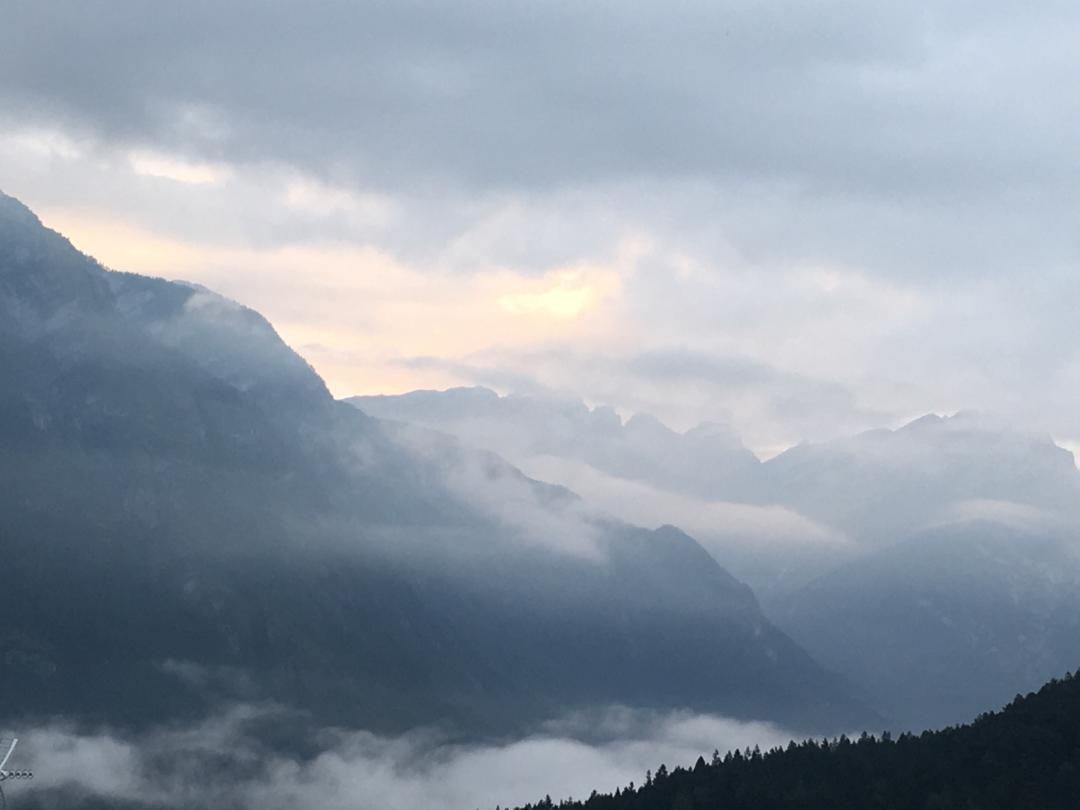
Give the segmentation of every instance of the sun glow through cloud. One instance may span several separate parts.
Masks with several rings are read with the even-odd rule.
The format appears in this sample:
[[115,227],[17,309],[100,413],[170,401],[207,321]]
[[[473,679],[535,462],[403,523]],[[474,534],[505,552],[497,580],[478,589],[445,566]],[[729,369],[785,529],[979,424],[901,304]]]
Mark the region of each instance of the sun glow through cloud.
[[[569,319],[576,318],[589,308],[603,295],[603,291],[588,281],[583,271],[571,271],[556,272],[553,279],[546,279],[535,285],[536,289],[504,295],[498,299],[499,306],[506,311],[517,314],[541,314],[561,319]],[[618,283],[614,278],[603,279],[604,286],[609,288]]]
[[610,264],[582,264],[529,276],[512,269],[467,273],[413,266],[373,247],[329,245],[293,245],[269,248],[218,246],[194,243],[151,231],[122,219],[102,217],[71,208],[44,211],[48,223],[69,237],[77,247],[115,269],[201,283],[266,315],[285,341],[304,354],[337,395],[383,391],[401,391],[435,383],[451,385],[459,381],[451,373],[409,365],[409,358],[424,357],[451,361],[497,347],[522,349],[538,344],[585,339],[607,341],[622,333],[617,311],[623,273],[630,272],[633,258],[621,255]]

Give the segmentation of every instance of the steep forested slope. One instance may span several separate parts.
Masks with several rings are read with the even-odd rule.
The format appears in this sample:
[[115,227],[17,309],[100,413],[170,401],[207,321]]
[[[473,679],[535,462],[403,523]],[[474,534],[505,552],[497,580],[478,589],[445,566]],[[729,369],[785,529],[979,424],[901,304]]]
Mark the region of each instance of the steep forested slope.
[[[868,808],[893,810],[1066,810],[1080,806],[1080,677],[1069,676],[1015,701],[999,713],[981,716],[972,724],[919,735],[806,742],[763,753],[756,751],[714,756],[711,764],[700,758],[693,768],[660,769],[640,788],[563,803],[559,807],[599,810],[861,810]],[[526,810],[552,806],[547,799]]]

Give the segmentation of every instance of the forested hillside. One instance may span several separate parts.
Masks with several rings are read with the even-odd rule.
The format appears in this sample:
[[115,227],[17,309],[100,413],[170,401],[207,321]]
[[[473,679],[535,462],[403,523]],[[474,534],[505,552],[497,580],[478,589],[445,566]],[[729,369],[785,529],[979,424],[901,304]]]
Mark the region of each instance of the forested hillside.
[[555,807],[595,810],[864,810],[1022,810],[1048,810],[1080,807],[1080,678],[1072,674],[1014,702],[1000,712],[983,715],[971,724],[918,735],[848,738],[792,743],[785,749],[714,754],[711,764],[700,758],[691,769],[678,767],[670,772],[662,764],[643,786],[556,804],[548,799],[520,810]]

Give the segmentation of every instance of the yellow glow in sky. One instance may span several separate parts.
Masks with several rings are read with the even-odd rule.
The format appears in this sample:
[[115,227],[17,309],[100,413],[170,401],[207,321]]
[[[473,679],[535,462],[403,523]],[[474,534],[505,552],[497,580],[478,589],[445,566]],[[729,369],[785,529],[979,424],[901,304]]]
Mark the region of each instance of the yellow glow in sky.
[[77,247],[115,269],[196,282],[263,313],[291,346],[312,363],[336,395],[398,391],[462,383],[435,363],[420,367],[409,364],[413,358],[453,361],[489,350],[609,338],[618,333],[617,315],[622,259],[612,265],[579,264],[529,276],[507,269],[470,274],[409,266],[374,248],[345,246],[291,246],[261,249],[196,244],[162,236],[117,219],[91,215],[81,210],[43,210],[44,222],[68,236]]
[[568,319],[577,317],[591,305],[597,296],[597,292],[591,284],[587,283],[583,273],[568,271],[556,274],[553,286],[546,279],[542,281],[543,287],[532,291],[514,293],[502,296],[497,303],[508,312],[518,314],[544,314],[561,319]]

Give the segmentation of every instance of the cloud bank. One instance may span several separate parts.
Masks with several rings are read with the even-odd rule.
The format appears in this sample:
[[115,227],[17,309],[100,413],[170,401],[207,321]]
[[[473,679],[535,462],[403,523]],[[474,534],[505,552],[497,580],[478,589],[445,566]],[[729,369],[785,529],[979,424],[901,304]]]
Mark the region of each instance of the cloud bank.
[[351,810],[462,810],[511,806],[544,797],[586,796],[594,789],[605,791],[643,781],[645,772],[660,765],[692,765],[698,756],[759,745],[763,748],[784,744],[792,737],[776,726],[680,713],[657,715],[617,707],[558,719],[531,737],[482,745],[457,743],[430,729],[396,737],[383,737],[359,730],[334,729],[310,730],[297,737],[303,752],[289,755],[259,742],[258,729],[278,718],[279,710],[239,706],[193,726],[163,728],[135,736],[106,731],[84,732],[58,724],[24,731],[20,757],[36,770],[34,783],[19,793],[31,792],[42,807],[70,807],[89,799],[166,807],[201,807],[272,810],[299,807]]

